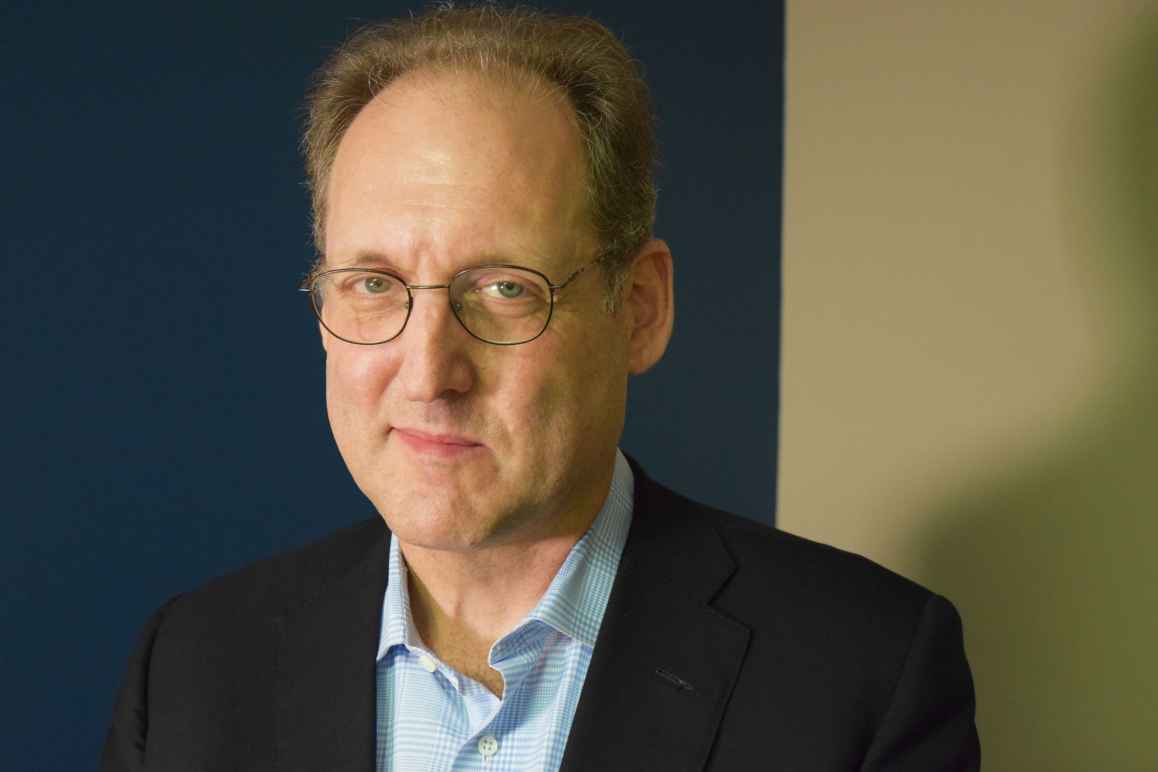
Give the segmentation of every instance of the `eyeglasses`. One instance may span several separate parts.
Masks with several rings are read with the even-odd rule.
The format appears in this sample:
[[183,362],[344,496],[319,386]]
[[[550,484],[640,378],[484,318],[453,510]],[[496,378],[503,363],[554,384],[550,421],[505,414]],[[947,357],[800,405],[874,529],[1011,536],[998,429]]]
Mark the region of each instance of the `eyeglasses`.
[[496,345],[516,345],[532,341],[544,332],[552,316],[557,294],[585,270],[600,261],[596,259],[577,269],[560,284],[554,284],[540,271],[514,265],[496,264],[471,267],[455,273],[448,284],[407,284],[403,279],[388,271],[365,268],[337,268],[308,276],[299,290],[310,294],[314,311],[321,324],[335,337],[352,344],[373,345],[388,342],[401,334],[411,314],[415,291],[447,289],[451,310],[464,329],[477,340]]

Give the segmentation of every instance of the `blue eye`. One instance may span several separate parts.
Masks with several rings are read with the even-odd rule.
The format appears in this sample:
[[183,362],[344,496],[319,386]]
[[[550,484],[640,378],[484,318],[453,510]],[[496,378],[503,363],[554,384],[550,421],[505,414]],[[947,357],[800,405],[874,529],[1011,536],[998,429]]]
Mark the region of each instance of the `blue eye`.
[[550,303],[549,290],[538,276],[526,270],[508,266],[483,266],[462,272],[456,277],[454,286],[451,290],[452,297],[468,304],[475,304],[491,313],[525,313]]
[[517,282],[506,280],[498,281],[488,286],[486,289],[505,299],[516,299],[525,293],[525,287]]

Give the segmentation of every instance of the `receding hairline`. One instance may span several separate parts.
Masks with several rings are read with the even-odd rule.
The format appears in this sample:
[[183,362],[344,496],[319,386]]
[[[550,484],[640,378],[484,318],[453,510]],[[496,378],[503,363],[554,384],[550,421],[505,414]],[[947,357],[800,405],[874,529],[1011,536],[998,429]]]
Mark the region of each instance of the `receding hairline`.
[[484,70],[470,64],[436,62],[422,65],[402,72],[378,89],[371,99],[362,104],[337,137],[326,167],[323,189],[327,191],[332,174],[334,162],[349,131],[372,105],[392,98],[392,94],[398,94],[399,87],[409,89],[446,79],[456,79],[460,82],[475,81],[478,93],[497,93],[505,90],[507,94],[522,96],[537,102],[546,103],[558,110],[571,131],[579,157],[585,182],[585,191],[589,196],[593,192],[586,172],[589,161],[583,129],[573,103],[563,88],[536,72],[508,63],[493,64]]
[[[382,115],[407,107],[405,103],[390,105],[392,100],[404,100],[433,93],[435,101],[441,101],[439,90],[461,88],[470,101],[480,96],[483,103],[496,94],[497,115],[508,115],[500,101],[508,99],[522,101],[533,109],[542,106],[557,117],[565,133],[548,142],[549,146],[562,149],[557,168],[570,178],[565,193],[574,203],[560,213],[582,230],[582,249],[599,248],[599,235],[592,207],[594,193],[589,174],[589,161],[579,120],[573,105],[564,90],[534,72],[505,66],[481,71],[474,67],[438,64],[410,69],[395,77],[358,110],[338,138],[327,168],[323,195],[326,201],[321,229],[322,248],[318,261],[325,261],[328,246],[325,242],[330,219],[333,213],[333,187],[339,166],[346,167],[343,177],[349,174],[349,161],[339,163],[352,131],[363,131],[357,128],[371,110]],[[467,109],[472,109],[472,102],[466,102]]]

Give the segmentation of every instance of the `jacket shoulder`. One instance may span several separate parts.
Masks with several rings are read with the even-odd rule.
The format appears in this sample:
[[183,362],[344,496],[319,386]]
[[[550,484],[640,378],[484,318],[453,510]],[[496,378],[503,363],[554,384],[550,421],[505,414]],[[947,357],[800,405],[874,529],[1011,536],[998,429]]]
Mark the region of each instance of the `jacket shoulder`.
[[903,651],[932,598],[944,601],[923,586],[863,556],[811,540],[690,500],[648,479],[650,505],[704,533],[711,532],[735,567],[730,577],[714,599],[713,605],[756,631],[787,632],[802,643],[823,642],[840,630],[839,641],[847,641],[854,635],[860,644]]
[[177,597],[167,605],[166,616],[189,614],[202,618],[216,614],[233,612],[250,616],[271,615],[307,602],[320,591],[377,555],[384,561],[389,534],[381,517],[375,516],[337,530],[313,542],[251,563],[207,582],[202,586]]
[[868,602],[879,612],[895,605],[909,609],[909,613],[918,613],[932,594],[927,588],[864,556],[717,510],[707,510],[706,516],[710,519],[723,544],[735,561],[744,581],[761,584],[772,583],[784,593],[819,602],[863,604]]
[[366,598],[368,608],[384,587],[388,530],[377,516],[335,532],[311,544],[248,565],[170,600],[149,619],[130,660],[105,745],[103,770],[142,769],[147,749],[150,769],[224,769],[222,759],[231,759],[228,768],[265,768],[262,754],[275,743],[269,706],[277,693],[278,663],[285,621],[296,608],[331,608],[334,602],[358,603]]

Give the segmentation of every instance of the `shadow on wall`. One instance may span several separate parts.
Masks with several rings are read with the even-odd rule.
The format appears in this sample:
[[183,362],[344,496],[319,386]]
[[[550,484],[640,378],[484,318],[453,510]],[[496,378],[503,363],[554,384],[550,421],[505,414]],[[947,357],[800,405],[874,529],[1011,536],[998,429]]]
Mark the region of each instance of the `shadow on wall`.
[[1091,292],[1108,291],[1105,337],[1118,365],[1104,379],[1105,389],[1066,425],[1046,429],[1036,458],[1018,468],[990,469],[932,508],[929,531],[916,534],[923,579],[958,603],[966,623],[967,651],[974,670],[979,701],[978,718],[987,770],[1158,770],[1158,540],[1158,110],[1153,93],[1158,80],[1158,16],[1152,16],[1108,62],[1100,90],[1082,101],[1070,165],[1077,170],[1060,194],[1068,203],[1076,250],[1085,256]]

